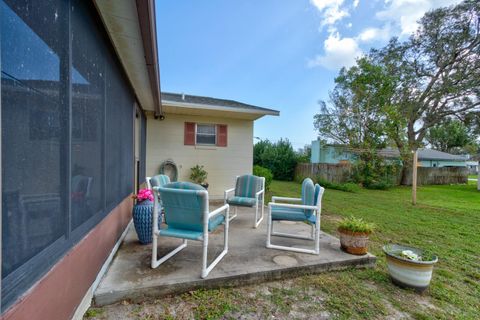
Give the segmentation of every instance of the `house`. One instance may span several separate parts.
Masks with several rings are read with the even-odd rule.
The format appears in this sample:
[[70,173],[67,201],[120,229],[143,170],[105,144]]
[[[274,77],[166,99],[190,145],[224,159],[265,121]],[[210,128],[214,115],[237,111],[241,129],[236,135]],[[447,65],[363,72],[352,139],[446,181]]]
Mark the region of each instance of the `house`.
[[478,174],[479,172],[479,161],[469,160],[467,161],[466,162],[466,166],[468,167],[470,175],[471,174]]
[[[321,144],[321,142],[317,140],[318,141],[312,141],[312,148],[311,163],[324,163],[333,164],[354,162],[358,156],[359,150],[354,149],[344,145]],[[466,167],[466,158],[461,155],[455,155],[431,149],[419,149],[418,154],[419,166],[426,167]],[[378,151],[379,155],[387,159],[394,160],[400,160],[400,154],[398,149],[386,148]]]
[[6,320],[21,319],[67,319],[81,316],[87,308],[93,289],[112,257],[131,219],[132,195],[145,178],[147,112],[159,118],[163,116],[158,68],[154,1],[72,0],[66,1],[0,0],[1,41],[1,187],[2,251],[1,258],[1,318]]
[[183,94],[163,92],[161,97],[164,117],[161,121],[156,120],[153,115],[147,114],[147,175],[153,175],[158,174],[163,163],[167,160],[174,168],[178,180],[189,181],[190,169],[196,165],[203,165],[208,174],[209,194],[211,199],[223,199],[223,192],[234,185],[236,175],[252,173],[253,159],[253,135],[254,121],[266,115],[279,116],[278,111],[229,100]]

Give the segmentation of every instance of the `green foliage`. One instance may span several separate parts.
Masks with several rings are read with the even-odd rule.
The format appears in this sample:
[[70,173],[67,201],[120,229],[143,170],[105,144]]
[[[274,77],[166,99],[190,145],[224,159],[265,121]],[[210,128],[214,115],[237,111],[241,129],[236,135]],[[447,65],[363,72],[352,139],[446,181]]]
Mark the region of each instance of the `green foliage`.
[[273,175],[271,171],[267,168],[262,167],[258,165],[254,165],[253,168],[253,174],[256,176],[264,177],[265,179],[265,188],[267,192],[270,188],[271,183],[273,179]]
[[300,149],[296,152],[297,156],[297,163],[310,163],[311,158],[311,154],[312,148],[311,150],[311,145],[305,145],[305,147]]
[[361,218],[357,218],[353,216],[352,216],[345,218],[341,221],[339,225],[339,229],[345,230],[348,231],[355,232],[372,233],[375,227],[374,224],[366,222]]
[[286,180],[290,181],[293,180],[294,176],[295,167],[297,163],[297,156],[292,147],[291,143],[286,139],[281,139],[275,143],[265,140],[260,141],[254,145],[254,165],[258,165],[267,168],[272,172],[275,179],[280,180]]
[[347,183],[335,183],[320,179],[316,179],[316,182],[326,189],[332,189],[347,192],[353,192],[351,193],[357,192],[360,188],[357,184],[349,182]]
[[353,167],[352,178],[353,181],[362,185],[368,189],[386,190],[396,185],[398,173],[400,169],[400,165],[394,162],[388,163],[384,158],[379,156],[375,150],[371,151],[362,152]]
[[429,129],[428,133],[426,136],[427,141],[432,145],[434,149],[450,153],[454,153],[463,152],[468,145],[472,145],[476,143],[474,138],[468,127],[461,121],[449,118],[443,122]]
[[198,184],[202,184],[205,183],[207,178],[208,174],[204,169],[204,166],[196,165],[195,166],[191,168],[190,180]]
[[[330,103],[321,102],[321,113],[315,116],[314,124],[321,137],[325,137],[330,141],[367,149],[380,149],[383,144],[394,143],[400,152],[405,168],[411,167],[411,151],[417,149],[423,145],[429,129],[452,117],[457,117],[468,120],[475,126],[480,108],[480,60],[477,55],[480,50],[480,30],[479,25],[480,1],[464,1],[457,5],[429,11],[419,21],[419,29],[411,36],[402,41],[394,37],[384,48],[371,50],[369,54],[361,58],[350,69],[342,69],[335,81],[335,88],[330,94]],[[404,179],[407,171],[403,170]]]

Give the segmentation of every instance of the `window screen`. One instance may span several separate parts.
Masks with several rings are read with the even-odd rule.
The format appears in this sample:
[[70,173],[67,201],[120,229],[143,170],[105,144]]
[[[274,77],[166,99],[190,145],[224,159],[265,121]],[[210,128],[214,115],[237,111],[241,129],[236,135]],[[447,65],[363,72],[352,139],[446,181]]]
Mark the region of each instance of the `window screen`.
[[196,143],[199,144],[215,145],[216,143],[216,125],[210,124],[197,124],[196,129]]
[[2,307],[3,311],[52,267],[56,262],[106,215],[133,191],[133,119],[134,97],[91,1],[33,0],[0,0],[2,160]]

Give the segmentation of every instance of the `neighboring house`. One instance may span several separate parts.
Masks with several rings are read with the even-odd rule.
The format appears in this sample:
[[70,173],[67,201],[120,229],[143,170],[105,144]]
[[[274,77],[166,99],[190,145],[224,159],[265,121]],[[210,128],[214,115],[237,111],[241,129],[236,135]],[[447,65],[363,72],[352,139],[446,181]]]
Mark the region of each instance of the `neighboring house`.
[[178,171],[178,180],[189,181],[190,169],[196,165],[203,165],[208,174],[209,194],[211,199],[222,199],[224,190],[234,186],[235,176],[252,173],[253,159],[253,135],[254,121],[266,115],[279,116],[279,111],[259,107],[231,100],[163,92],[161,97],[164,114],[163,120],[159,121],[155,119],[153,115],[147,117],[147,175],[153,175],[158,174],[161,164],[167,160],[173,161]]
[[[311,163],[324,163],[335,164],[353,162],[356,160],[359,151],[344,145],[338,145],[322,144],[318,141],[312,141],[312,150]],[[431,149],[418,149],[418,155],[419,165],[423,167],[466,167],[466,158],[461,155],[455,155]],[[401,158],[398,150],[390,148],[379,150],[378,154],[388,159],[394,160],[398,160]]]
[[[72,0],[66,1],[0,0],[1,42],[1,194],[2,243],[1,278],[1,318],[6,320],[21,319],[66,319],[82,315],[88,305],[96,279],[107,264],[131,219],[132,194],[145,177],[146,143],[146,111],[162,117],[158,68],[154,1]],[[157,140],[166,139],[160,135]]]
[[474,161],[470,160],[465,162],[469,170],[469,173],[472,174],[478,174],[479,172],[479,161]]

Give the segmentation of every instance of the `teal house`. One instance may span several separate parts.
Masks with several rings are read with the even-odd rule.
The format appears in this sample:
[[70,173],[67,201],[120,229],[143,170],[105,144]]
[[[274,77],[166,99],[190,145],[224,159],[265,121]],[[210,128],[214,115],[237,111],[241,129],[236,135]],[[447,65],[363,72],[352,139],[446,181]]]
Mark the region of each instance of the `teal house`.
[[[345,145],[333,144],[322,144],[320,140],[312,141],[311,163],[325,163],[329,164],[350,163],[355,161],[358,156],[358,151]],[[423,167],[467,167],[467,160],[465,156],[459,155],[455,155],[431,149],[418,149],[418,155],[419,165]],[[399,159],[400,155],[398,149],[386,148],[379,151],[378,154],[390,160]]]

